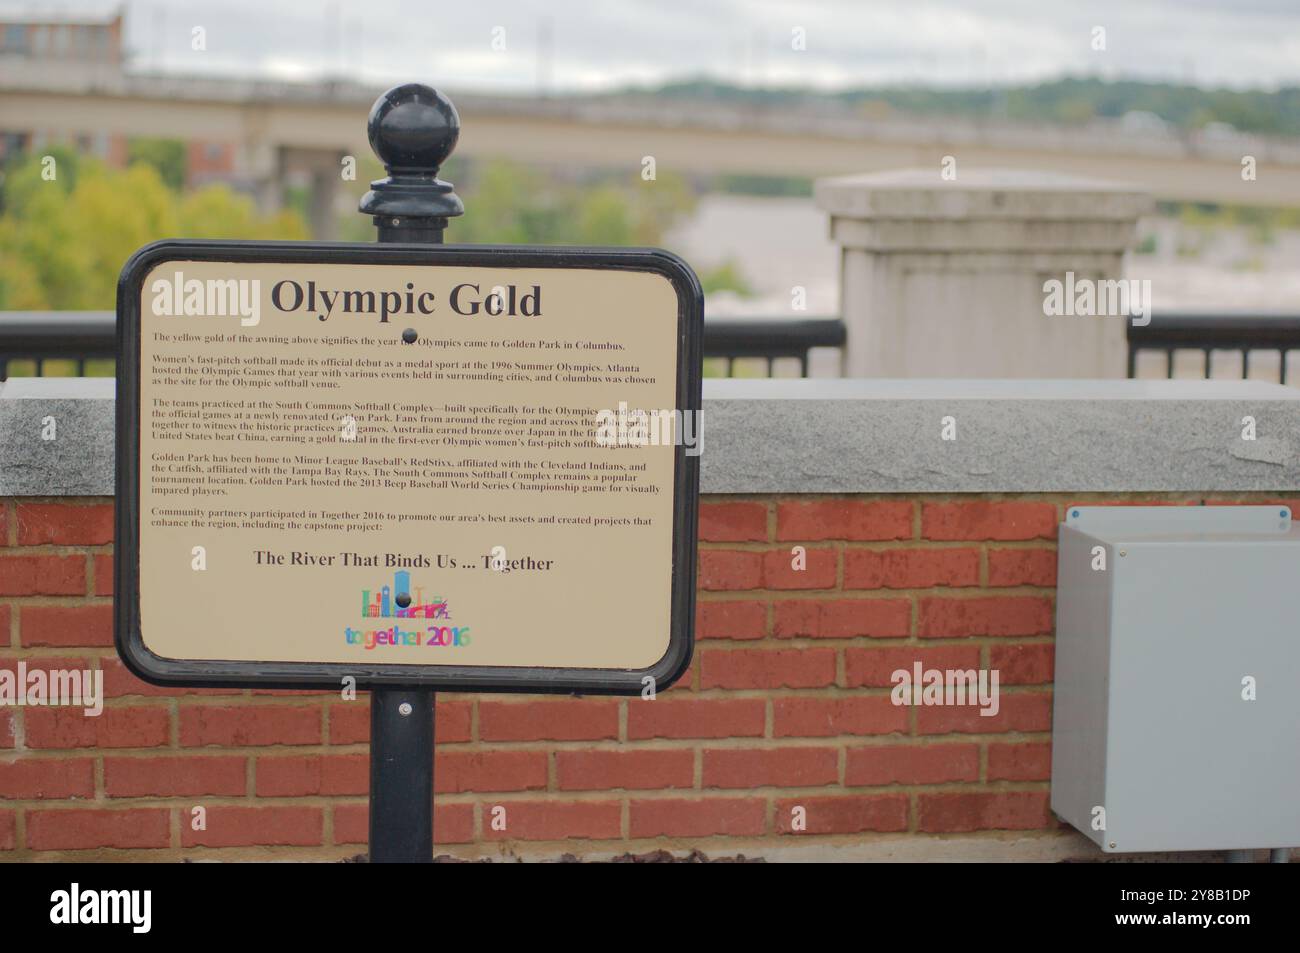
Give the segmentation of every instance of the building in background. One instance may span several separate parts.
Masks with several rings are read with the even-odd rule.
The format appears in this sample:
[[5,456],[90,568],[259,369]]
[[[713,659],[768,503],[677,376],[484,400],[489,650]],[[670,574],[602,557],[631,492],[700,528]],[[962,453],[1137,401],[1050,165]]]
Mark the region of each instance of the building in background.
[[0,13],[0,54],[8,56],[23,56],[42,59],[121,64],[124,58],[122,42],[123,30],[123,13],[120,8],[106,15],[78,14],[36,9],[29,15]]
[[[130,53],[124,46],[124,7],[107,12],[48,10],[34,4],[30,12],[0,11],[0,64],[26,69],[122,72],[129,65]],[[26,128],[0,128],[0,164],[22,154],[40,151],[52,145],[70,145],[83,154],[93,155],[113,167],[124,167],[134,156],[131,140],[125,135],[69,129]],[[177,151],[185,166],[180,176],[185,186],[197,186],[216,181],[234,181],[235,150],[230,143],[189,141],[177,142]]]
[[[7,60],[37,60],[49,63],[82,64],[90,63],[120,68],[123,62],[123,13],[120,9],[108,14],[75,14],[35,8],[30,14],[16,13],[0,14],[0,58]],[[41,129],[2,129],[0,133],[0,161],[6,161],[18,154],[41,149],[48,144],[66,141],[66,137]],[[70,143],[82,152],[93,154],[113,164],[121,164],[127,158],[125,137],[109,135],[73,133]]]

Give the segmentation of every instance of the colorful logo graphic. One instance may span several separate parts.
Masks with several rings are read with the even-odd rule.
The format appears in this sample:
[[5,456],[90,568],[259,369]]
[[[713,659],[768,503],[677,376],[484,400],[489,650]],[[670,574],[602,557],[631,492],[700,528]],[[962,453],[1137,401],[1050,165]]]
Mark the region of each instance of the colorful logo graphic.
[[446,600],[438,596],[430,602],[424,602],[423,589],[418,587],[412,592],[409,571],[396,571],[392,587],[386,585],[372,595],[371,590],[362,590],[362,616],[366,618],[406,618],[451,619]]
[[[396,571],[392,585],[385,585],[376,591],[362,590],[361,617],[368,618],[451,620],[448,601],[440,596],[426,601],[422,587],[412,588],[409,571]],[[345,641],[352,645],[364,645],[365,650],[372,650],[379,646],[403,646],[464,647],[470,643],[469,626],[431,625],[423,628],[415,627],[405,629],[395,623],[391,628],[373,630],[345,627]]]

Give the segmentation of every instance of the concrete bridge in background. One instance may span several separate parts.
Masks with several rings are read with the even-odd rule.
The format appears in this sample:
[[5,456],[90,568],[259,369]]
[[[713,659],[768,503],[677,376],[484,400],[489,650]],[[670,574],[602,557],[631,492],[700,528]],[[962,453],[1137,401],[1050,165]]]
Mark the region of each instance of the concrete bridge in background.
[[[1137,131],[1110,120],[1075,126],[1015,123],[991,119],[873,118],[819,110],[610,97],[538,98],[452,93],[464,123],[457,155],[468,159],[527,156],[530,162],[572,167],[625,167],[639,176],[643,156],[654,156],[658,169],[697,175],[725,173],[809,177],[910,167],[939,169],[944,156],[955,156],[959,185],[962,169],[997,168],[1054,173],[1129,183],[1161,199],[1300,208],[1300,140],[1252,136],[1221,128],[1190,133],[1163,126]],[[316,234],[328,234],[340,183],[340,160],[344,155],[369,156],[364,118],[379,89],[347,82],[296,83],[131,73],[90,65],[78,69],[0,58],[0,133],[40,130],[53,135],[108,135],[170,138],[234,144],[237,177],[254,188],[263,207],[277,207],[287,174],[304,172],[311,176]],[[1257,178],[1244,181],[1241,162],[1248,154],[1256,160]]]

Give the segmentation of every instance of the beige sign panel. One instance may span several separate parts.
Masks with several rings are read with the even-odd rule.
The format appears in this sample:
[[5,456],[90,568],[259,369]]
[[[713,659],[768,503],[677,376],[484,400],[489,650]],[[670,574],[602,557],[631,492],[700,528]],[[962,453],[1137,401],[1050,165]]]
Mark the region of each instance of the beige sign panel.
[[138,270],[137,481],[138,648],[160,660],[385,667],[649,670],[669,654],[672,626],[678,465],[699,450],[698,416],[681,412],[679,372],[682,305],[679,284],[662,271],[604,267],[477,266],[454,261],[418,264],[200,260],[164,259]]

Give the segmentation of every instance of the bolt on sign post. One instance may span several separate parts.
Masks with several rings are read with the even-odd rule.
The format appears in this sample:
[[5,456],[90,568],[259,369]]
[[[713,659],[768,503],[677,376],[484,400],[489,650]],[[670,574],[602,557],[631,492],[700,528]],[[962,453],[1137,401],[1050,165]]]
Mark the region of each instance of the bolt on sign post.
[[360,203],[378,228],[379,244],[165,241],[141,248],[123,268],[118,294],[116,643],[133,673],[156,685],[371,690],[371,859],[428,862],[432,856],[433,691],[647,694],[667,687],[688,667],[692,651],[700,420],[702,292],[690,267],[667,252],[647,249],[441,245],[443,231],[464,206],[437,171],[457,143],[460,120],[448,99],[424,85],[390,89],[369,114],[369,141],[389,172]]

